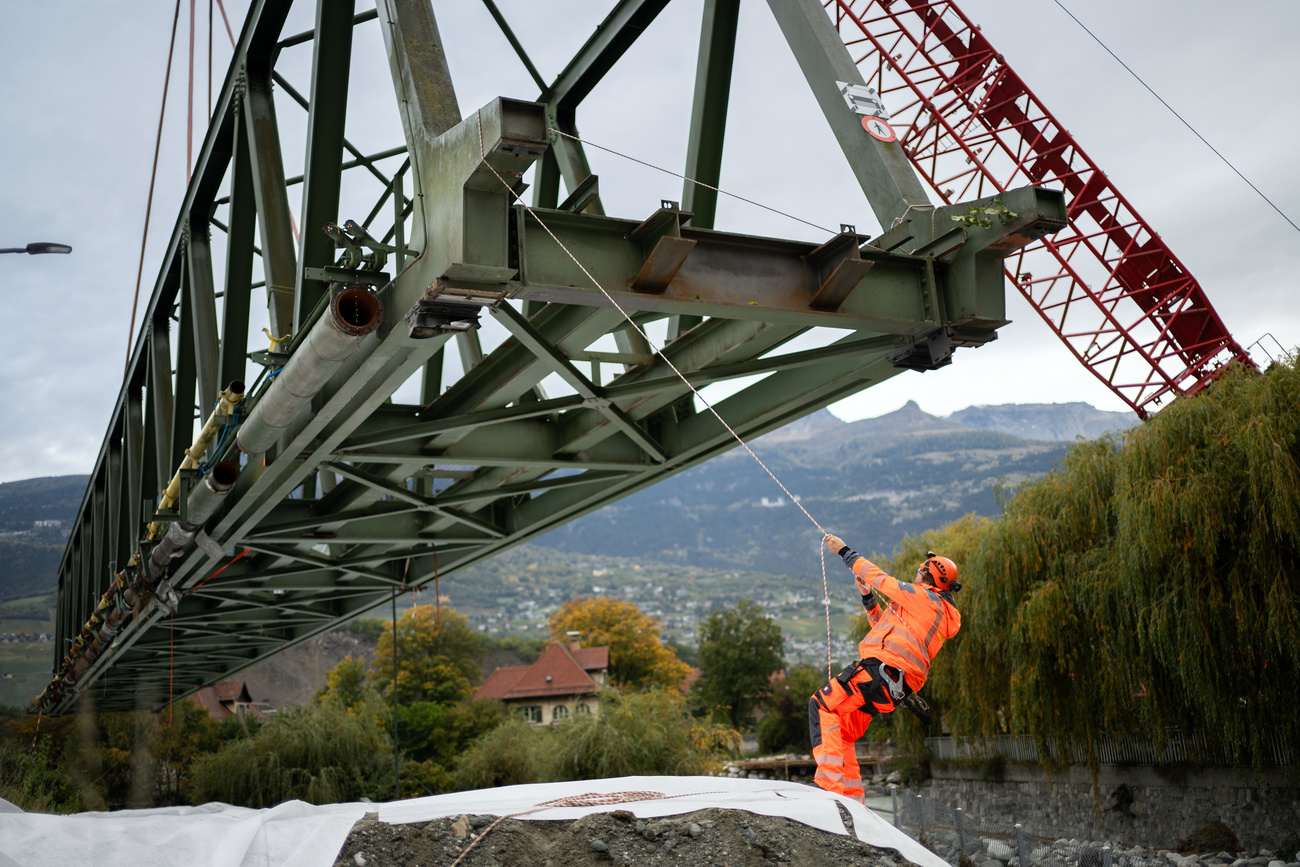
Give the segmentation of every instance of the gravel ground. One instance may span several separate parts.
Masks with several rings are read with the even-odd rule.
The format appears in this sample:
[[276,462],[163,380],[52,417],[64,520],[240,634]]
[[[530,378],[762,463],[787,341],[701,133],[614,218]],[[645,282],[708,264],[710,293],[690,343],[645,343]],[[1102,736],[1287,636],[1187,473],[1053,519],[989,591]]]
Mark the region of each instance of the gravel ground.
[[[466,849],[470,850],[458,867],[594,867],[606,865],[678,864],[705,867],[758,867],[785,863],[865,867],[904,867],[910,863],[895,850],[878,848],[858,841],[856,837],[824,832],[788,819],[715,808],[658,819],[639,819],[626,810],[593,814],[568,822],[505,819],[491,828],[496,816],[463,816],[407,825],[387,825],[370,814],[354,826],[335,863],[336,867],[449,867]],[[850,815],[840,808],[847,827],[852,828]]]

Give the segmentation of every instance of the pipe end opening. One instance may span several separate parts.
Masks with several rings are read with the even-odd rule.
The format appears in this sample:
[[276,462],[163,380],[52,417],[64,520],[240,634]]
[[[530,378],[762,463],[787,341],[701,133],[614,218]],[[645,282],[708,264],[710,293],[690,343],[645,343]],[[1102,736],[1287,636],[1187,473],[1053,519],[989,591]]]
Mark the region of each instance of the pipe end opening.
[[239,469],[237,465],[231,462],[223,461],[214,465],[210,473],[211,485],[217,491],[227,490],[235,484],[239,475]]
[[381,312],[381,305],[375,293],[363,287],[354,286],[346,289],[336,296],[333,303],[333,313],[335,320],[346,333],[357,335],[367,334],[378,326]]

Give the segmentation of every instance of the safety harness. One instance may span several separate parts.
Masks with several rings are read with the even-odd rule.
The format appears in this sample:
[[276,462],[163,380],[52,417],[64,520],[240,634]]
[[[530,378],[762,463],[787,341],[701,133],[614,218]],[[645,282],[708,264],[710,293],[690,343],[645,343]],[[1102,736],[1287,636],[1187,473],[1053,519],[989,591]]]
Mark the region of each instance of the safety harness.
[[879,673],[887,685],[891,696],[896,704],[901,702],[918,717],[924,725],[928,726],[932,720],[932,715],[928,706],[922,698],[909,690],[906,686],[904,675],[900,669],[897,681],[889,676],[887,664],[881,663],[879,667]]
[[[887,686],[888,692],[896,705],[902,704],[914,713],[923,724],[928,726],[933,718],[928,706],[920,696],[913,693],[907,685],[902,671],[897,669],[898,673],[897,680],[889,675],[889,665],[881,662],[878,668],[878,674]],[[854,690],[851,681],[859,671],[870,671],[864,660],[857,660],[844,668],[834,679],[839,682],[845,693],[852,694]]]

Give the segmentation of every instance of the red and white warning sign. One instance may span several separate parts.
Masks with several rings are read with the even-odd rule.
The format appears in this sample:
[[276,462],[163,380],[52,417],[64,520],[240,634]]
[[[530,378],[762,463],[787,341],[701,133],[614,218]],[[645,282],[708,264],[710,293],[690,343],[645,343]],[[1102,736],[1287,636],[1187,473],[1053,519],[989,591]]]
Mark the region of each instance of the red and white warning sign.
[[872,136],[878,140],[885,142],[895,142],[897,138],[896,134],[891,125],[886,121],[876,117],[868,116],[862,118],[862,124],[865,130]]
[[861,123],[864,129],[876,139],[887,143],[897,141],[897,136],[889,122],[889,114],[879,93],[875,88],[864,84],[855,84],[836,81],[837,86],[849,109],[862,117]]

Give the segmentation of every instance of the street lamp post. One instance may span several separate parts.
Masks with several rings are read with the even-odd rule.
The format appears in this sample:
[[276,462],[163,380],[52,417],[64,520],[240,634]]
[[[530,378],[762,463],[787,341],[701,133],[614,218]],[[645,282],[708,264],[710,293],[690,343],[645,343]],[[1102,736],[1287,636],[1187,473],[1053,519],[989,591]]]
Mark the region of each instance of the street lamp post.
[[65,244],[46,242],[34,242],[22,247],[0,249],[0,254],[9,253],[25,253],[34,255],[41,254],[68,254],[72,252],[72,247]]

